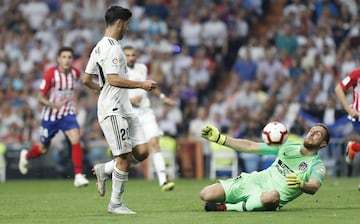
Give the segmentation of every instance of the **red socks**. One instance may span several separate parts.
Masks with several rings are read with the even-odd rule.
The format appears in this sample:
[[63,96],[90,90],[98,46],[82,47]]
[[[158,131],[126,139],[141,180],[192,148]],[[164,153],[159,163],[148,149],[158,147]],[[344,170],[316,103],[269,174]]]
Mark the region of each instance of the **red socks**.
[[[82,149],[80,143],[78,143],[72,145],[72,160],[74,168],[74,173],[77,174],[81,174],[83,170],[82,169],[83,161],[82,163],[83,158],[83,154]],[[39,157],[43,154],[40,150],[40,148],[38,144],[36,145],[35,145],[27,152],[26,157],[27,160]]]
[[360,150],[360,143],[355,142],[351,147],[354,152],[359,152]]
[[82,166],[83,154],[82,149],[80,143],[77,143],[72,145],[72,160],[74,168],[74,173],[77,174],[81,174],[83,170],[82,171]]
[[26,155],[26,159],[28,160],[34,158],[36,158],[42,155],[44,153],[41,153],[39,145],[37,145],[39,144],[35,145],[29,150],[28,151]]

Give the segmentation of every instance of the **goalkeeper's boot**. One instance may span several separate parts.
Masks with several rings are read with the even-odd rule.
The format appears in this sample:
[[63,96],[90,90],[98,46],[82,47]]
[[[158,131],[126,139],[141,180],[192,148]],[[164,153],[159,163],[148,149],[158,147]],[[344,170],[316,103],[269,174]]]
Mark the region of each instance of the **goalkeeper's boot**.
[[123,204],[121,203],[120,205],[116,205],[110,202],[107,209],[109,213],[116,214],[135,214],[137,213],[133,211],[128,208]]
[[226,205],[224,203],[220,202],[205,202],[204,209],[209,212],[212,211],[226,211]]
[[352,147],[355,142],[353,141],[349,141],[346,147],[345,158],[346,163],[350,165],[352,165],[355,155],[356,154]]
[[101,197],[103,197],[105,194],[106,185],[106,181],[108,178],[108,177],[105,173],[105,166],[103,163],[99,163],[94,166],[92,170],[97,179],[96,186],[98,192]]
[[175,187],[175,183],[173,182],[166,182],[161,186],[161,190],[164,191],[170,191],[174,189]]
[[74,186],[76,187],[80,187],[87,186],[89,184],[89,180],[86,178],[84,174],[75,174],[74,182]]
[[19,162],[18,166],[20,173],[24,175],[27,174],[28,170],[28,161],[26,157],[27,151],[28,150],[22,149],[20,153]]

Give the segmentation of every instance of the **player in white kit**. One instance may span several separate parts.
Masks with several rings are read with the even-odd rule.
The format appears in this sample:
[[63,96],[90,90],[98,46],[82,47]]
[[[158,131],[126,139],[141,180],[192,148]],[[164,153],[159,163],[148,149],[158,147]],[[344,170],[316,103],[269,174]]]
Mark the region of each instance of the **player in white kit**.
[[[148,150],[151,154],[151,159],[157,175],[160,187],[162,191],[170,191],[174,189],[176,183],[168,181],[167,176],[165,161],[159,145],[159,136],[163,135],[162,131],[158,126],[154,112],[151,107],[149,98],[146,90],[137,88],[128,90],[130,101],[133,107],[134,112],[138,118],[143,128],[145,134]],[[125,46],[123,50],[126,58],[129,78],[129,80],[138,81],[145,81],[148,77],[148,71],[146,65],[141,63],[136,63],[136,49],[130,46]],[[107,168],[101,169],[100,165],[96,165],[94,169],[95,174],[104,176],[105,178],[112,173],[113,161],[109,161],[103,165]],[[152,92],[163,100],[163,102],[174,107],[175,103],[172,99],[167,97],[157,89]],[[105,191],[100,186],[100,195],[104,195]]]
[[[147,141],[148,150],[151,154],[150,158],[155,169],[158,179],[160,187],[162,191],[168,191],[172,190],[175,186],[175,182],[168,182],[166,168],[164,157],[160,149],[159,140],[159,136],[163,135],[162,131],[157,124],[156,117],[153,110],[151,106],[150,100],[148,96],[148,92],[142,89],[129,89],[129,96],[135,112],[139,118],[140,122],[145,130],[145,134]],[[135,62],[137,58],[137,53],[136,49],[130,46],[125,46],[123,50],[127,60],[127,65],[128,69],[129,79],[135,81],[143,81],[147,80],[148,76],[148,70],[145,64]],[[167,97],[158,88],[152,93],[159,97],[166,104],[173,106],[175,105],[175,101]]]
[[[128,79],[128,70],[125,56],[118,41],[123,38],[129,28],[129,20],[132,14],[128,9],[117,6],[111,6],[105,13],[106,30],[103,38],[97,44],[92,51],[83,76],[83,83],[89,87],[99,92],[98,105],[98,120],[108,144],[115,159],[115,167],[112,161],[107,168],[104,164],[98,164],[93,167],[97,177],[97,188],[100,195],[104,197],[105,191],[106,170],[112,170],[112,189],[111,198],[107,209],[109,213],[120,214],[135,214],[123,204],[122,197],[126,183],[128,179],[128,174],[131,161],[142,161],[147,158],[148,154],[144,132],[139,120],[133,111],[128,94],[128,89],[135,88],[141,88],[147,91],[154,91],[156,88],[156,82],[151,80],[137,81],[132,81]],[[97,76],[99,83],[93,81],[93,76]]]

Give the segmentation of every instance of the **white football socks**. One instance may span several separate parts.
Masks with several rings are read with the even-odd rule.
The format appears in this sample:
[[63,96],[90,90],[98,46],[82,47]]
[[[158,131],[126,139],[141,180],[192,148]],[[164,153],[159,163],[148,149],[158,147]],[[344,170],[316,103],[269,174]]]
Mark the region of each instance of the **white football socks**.
[[110,161],[109,161],[104,164],[104,173],[109,176],[111,175],[114,169],[116,160],[114,159]]
[[159,184],[161,186],[167,181],[167,177],[166,168],[164,157],[161,151],[157,151],[157,152],[152,153],[152,162],[158,178]]
[[112,175],[112,187],[111,200],[110,198],[111,203],[117,205],[121,205],[122,201],[122,195],[124,191],[125,187],[125,184],[128,180],[128,172],[126,172],[119,170],[115,167],[114,168]]

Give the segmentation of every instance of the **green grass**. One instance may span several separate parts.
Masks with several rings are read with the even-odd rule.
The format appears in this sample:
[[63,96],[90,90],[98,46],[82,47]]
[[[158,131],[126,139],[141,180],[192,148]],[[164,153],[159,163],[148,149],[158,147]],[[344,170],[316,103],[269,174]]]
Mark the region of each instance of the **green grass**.
[[204,212],[202,202],[198,196],[200,190],[205,186],[214,182],[207,180],[177,180],[175,190],[171,192],[160,192],[156,181],[150,181],[135,179],[130,179],[126,186],[124,200],[131,209],[138,213],[134,215],[113,215],[107,213],[106,208],[110,195],[111,184],[107,184],[107,195],[103,198],[99,197],[95,189],[95,179],[91,179],[91,185],[87,187],[78,189],[72,186],[72,180],[10,180],[0,186],[0,223],[59,223],[63,224],[74,223],[78,224],[105,223],[180,224],[244,223],[249,224],[274,223],[288,223],[335,224],[359,223],[360,201],[360,192],[356,189],[360,179],[356,178],[345,178],[331,179],[326,180],[319,192],[313,196],[307,195],[302,196],[286,206],[279,212],[250,212],[246,213],[236,212]]

